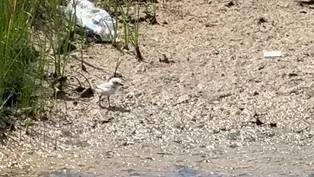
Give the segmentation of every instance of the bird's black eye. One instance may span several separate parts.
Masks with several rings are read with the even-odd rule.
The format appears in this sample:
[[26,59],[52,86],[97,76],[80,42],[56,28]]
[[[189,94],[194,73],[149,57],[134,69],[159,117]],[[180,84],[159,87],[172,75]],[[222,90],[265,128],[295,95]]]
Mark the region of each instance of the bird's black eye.
[[122,83],[118,82],[114,81],[116,82],[113,82],[113,84],[118,85],[122,85]]

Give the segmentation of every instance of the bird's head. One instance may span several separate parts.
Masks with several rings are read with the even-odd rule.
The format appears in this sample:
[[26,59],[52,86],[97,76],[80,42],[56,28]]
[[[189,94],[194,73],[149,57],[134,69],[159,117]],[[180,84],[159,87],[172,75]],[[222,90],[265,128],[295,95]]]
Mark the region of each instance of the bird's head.
[[122,87],[123,85],[122,80],[121,79],[117,77],[112,77],[114,78],[110,78],[109,81],[109,82],[113,87],[118,88]]

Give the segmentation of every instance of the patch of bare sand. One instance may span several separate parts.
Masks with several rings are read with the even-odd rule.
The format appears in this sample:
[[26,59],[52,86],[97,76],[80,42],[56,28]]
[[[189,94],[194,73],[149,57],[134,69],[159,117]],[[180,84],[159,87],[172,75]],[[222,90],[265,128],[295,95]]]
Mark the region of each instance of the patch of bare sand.
[[[49,122],[45,123],[49,142],[43,143],[43,139],[30,141],[30,147],[17,146],[6,150],[0,164],[7,167],[0,169],[5,173],[14,172],[19,176],[23,173],[27,176],[35,176],[40,173],[66,167],[110,176],[126,174],[136,171],[166,171],[176,165],[185,165],[192,166],[200,171],[214,171],[223,174],[240,174],[245,172],[263,176],[294,175],[303,175],[311,173],[314,158],[312,153],[313,141],[313,69],[313,37],[314,11],[300,6],[292,0],[250,1],[238,2],[231,6],[226,6],[229,1],[184,0],[167,2],[164,8],[160,2],[157,11],[159,25],[141,24],[141,46],[145,62],[139,64],[134,57],[127,54],[123,55],[110,46],[97,44],[87,49],[85,60],[99,67],[105,68],[112,72],[117,58],[124,59],[118,71],[126,78],[125,83],[127,87],[111,98],[118,108],[114,110],[99,109],[95,99],[79,99],[75,105],[72,100],[59,105],[59,111],[52,116],[54,123]],[[100,82],[102,77],[109,77],[102,72],[86,67],[90,74],[85,74],[93,84]],[[262,50],[282,50],[283,56],[278,60],[264,60]],[[174,63],[167,64],[160,62],[162,52]],[[69,73],[79,68],[78,62],[72,61]],[[17,163],[8,165],[10,160]],[[54,142],[58,142],[56,151]],[[25,137],[24,142],[31,138]]]

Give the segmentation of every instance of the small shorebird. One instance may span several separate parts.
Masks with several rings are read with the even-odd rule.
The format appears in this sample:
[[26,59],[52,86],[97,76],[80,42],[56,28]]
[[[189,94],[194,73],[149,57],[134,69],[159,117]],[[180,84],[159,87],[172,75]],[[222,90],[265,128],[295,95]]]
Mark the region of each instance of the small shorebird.
[[122,81],[119,77],[111,77],[108,81],[94,87],[94,89],[93,89],[96,94],[99,94],[99,106],[102,107],[100,102],[105,98],[102,99],[102,96],[107,96],[107,99],[109,107],[111,107],[110,104],[110,96],[114,94],[123,86]]

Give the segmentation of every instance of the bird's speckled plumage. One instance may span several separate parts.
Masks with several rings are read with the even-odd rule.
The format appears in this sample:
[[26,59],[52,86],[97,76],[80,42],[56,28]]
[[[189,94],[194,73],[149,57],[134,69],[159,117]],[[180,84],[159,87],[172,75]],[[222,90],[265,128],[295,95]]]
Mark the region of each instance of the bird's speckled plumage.
[[106,82],[105,82],[99,85],[96,85],[94,88],[94,92],[97,94],[99,94],[99,103],[100,105],[101,97],[103,96],[107,96],[107,98],[109,106],[110,106],[109,99],[110,95],[112,95],[114,94],[123,86],[122,81],[120,78],[114,77],[108,80],[110,81]]

